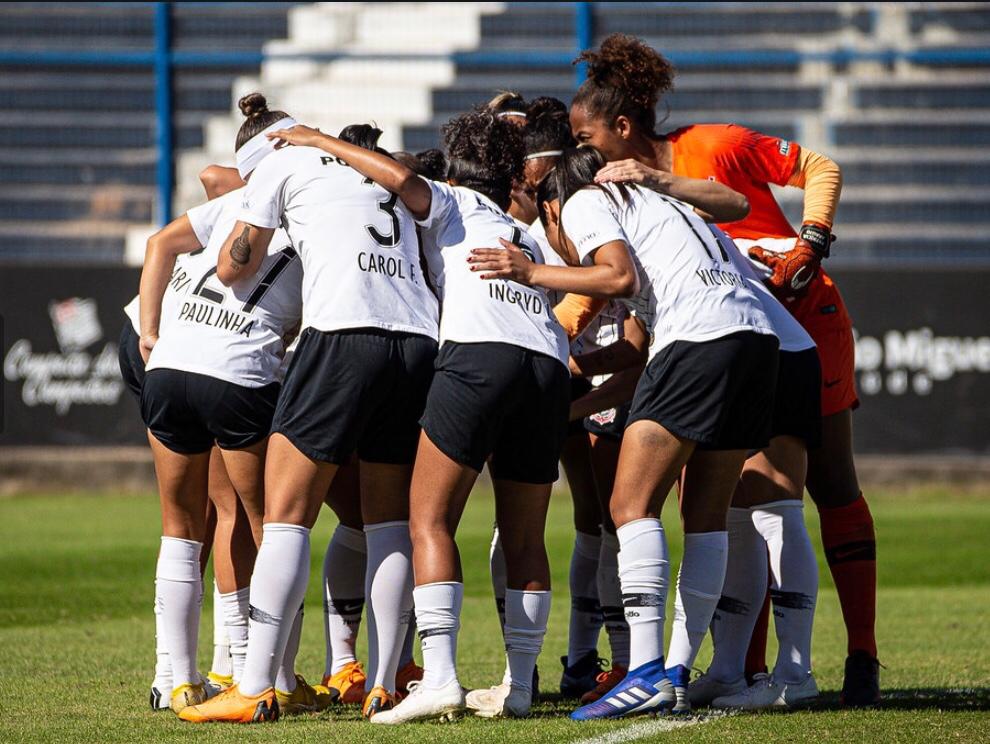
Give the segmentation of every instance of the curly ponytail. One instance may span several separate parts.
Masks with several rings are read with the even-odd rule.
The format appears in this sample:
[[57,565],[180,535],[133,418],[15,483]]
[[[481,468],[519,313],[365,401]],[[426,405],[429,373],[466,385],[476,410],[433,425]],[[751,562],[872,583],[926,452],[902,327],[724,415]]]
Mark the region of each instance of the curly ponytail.
[[674,68],[672,64],[658,52],[633,36],[615,33],[605,39],[597,51],[583,51],[574,63],[587,62],[588,76],[575,95],[571,105],[580,105],[597,118],[602,118],[611,123],[620,115],[626,116],[648,134],[654,133],[656,126],[656,108],[661,96],[673,89]]

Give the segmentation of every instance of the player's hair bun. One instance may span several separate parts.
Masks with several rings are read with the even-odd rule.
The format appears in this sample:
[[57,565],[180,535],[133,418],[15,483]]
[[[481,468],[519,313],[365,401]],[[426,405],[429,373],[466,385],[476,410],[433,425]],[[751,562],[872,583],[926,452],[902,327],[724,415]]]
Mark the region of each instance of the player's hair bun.
[[566,104],[562,101],[556,98],[548,96],[542,96],[536,98],[531,101],[527,108],[527,118],[530,123],[538,121],[545,117],[568,117],[568,110]]
[[252,92],[240,98],[238,102],[238,107],[242,114],[247,118],[254,118],[263,115],[269,111],[265,96],[259,92]]
[[588,50],[581,53],[574,63],[586,62],[588,66],[588,77],[573,101],[586,106],[591,102],[594,114],[612,117],[625,115],[652,130],[655,125],[655,110],[661,96],[672,89],[675,72],[673,65],[658,52],[639,39],[625,34],[615,33],[605,38],[598,50]]
[[567,107],[561,100],[551,97],[539,97],[530,103],[527,113],[527,120],[524,130],[525,151],[527,155],[535,153],[562,149],[573,146],[575,142],[571,133]]
[[431,148],[416,154],[416,158],[420,164],[422,171],[419,175],[423,175],[431,180],[440,181],[445,178],[447,170],[447,160],[443,152],[436,148]]

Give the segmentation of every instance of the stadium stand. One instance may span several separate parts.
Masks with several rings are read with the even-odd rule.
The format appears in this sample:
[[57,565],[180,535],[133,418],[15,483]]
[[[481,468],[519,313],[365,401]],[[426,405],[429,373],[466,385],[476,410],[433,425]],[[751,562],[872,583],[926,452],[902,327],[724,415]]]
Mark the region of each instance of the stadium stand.
[[[845,183],[834,261],[990,262],[990,76],[990,3],[851,3],[592,3],[595,41],[616,30],[637,34],[673,58],[679,70],[676,89],[660,112],[666,130],[691,122],[735,121],[828,153],[844,167]],[[386,130],[385,146],[417,150],[436,145],[439,126],[452,114],[488,99],[497,88],[569,99],[575,72],[565,62],[575,48],[574,8],[568,3],[414,3],[220,4],[175,4],[173,32],[175,49],[262,51],[268,56],[262,66],[178,67],[174,77],[178,209],[188,207],[200,198],[195,174],[209,162],[231,163],[236,97],[252,89],[263,89],[277,105],[331,132],[349,122],[374,120]],[[155,152],[153,72],[146,68],[14,66],[2,61],[4,50],[147,49],[152,45],[151,11],[147,4],[70,4],[19,3],[0,6],[0,89],[7,104],[0,116],[0,260],[121,261],[129,227],[153,221]],[[791,220],[800,219],[800,193],[782,198]],[[132,231],[132,258],[140,257],[143,229]]]

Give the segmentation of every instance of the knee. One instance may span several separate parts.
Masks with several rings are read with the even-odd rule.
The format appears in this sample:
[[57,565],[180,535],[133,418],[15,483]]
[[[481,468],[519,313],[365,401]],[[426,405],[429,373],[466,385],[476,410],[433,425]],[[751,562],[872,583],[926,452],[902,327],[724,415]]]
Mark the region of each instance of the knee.
[[620,527],[630,522],[650,516],[644,509],[620,498],[613,498],[609,510],[612,522],[616,528]]

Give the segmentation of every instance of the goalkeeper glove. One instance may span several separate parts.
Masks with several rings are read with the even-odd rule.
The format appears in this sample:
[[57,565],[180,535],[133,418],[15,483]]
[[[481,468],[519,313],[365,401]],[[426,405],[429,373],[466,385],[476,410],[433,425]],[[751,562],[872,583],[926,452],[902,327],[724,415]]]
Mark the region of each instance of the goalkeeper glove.
[[818,272],[822,259],[829,255],[829,249],[833,238],[829,229],[821,224],[807,223],[802,226],[794,246],[791,250],[781,253],[767,251],[756,245],[748,251],[750,257],[768,267],[772,272],[767,281],[773,291],[778,297],[789,298],[802,296]]

